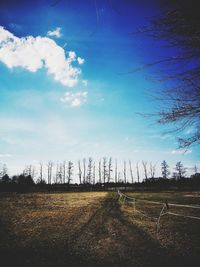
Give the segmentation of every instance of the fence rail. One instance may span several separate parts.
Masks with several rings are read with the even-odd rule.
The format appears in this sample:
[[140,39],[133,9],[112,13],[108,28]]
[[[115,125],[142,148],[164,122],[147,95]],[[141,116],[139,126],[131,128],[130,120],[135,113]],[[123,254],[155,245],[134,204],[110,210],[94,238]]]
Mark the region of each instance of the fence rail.
[[[126,201],[130,203],[131,201],[133,204],[134,213],[135,212],[137,212],[141,214],[142,216],[147,217],[150,219],[154,219],[156,222],[156,231],[157,235],[160,228],[160,224],[161,218],[162,217],[168,214],[169,215],[170,215],[187,218],[191,219],[200,220],[200,217],[187,215],[176,213],[170,211],[170,207],[188,208],[195,209],[200,209],[200,206],[188,205],[178,204],[165,202],[153,201],[141,198],[130,197],[123,193],[118,190],[119,199],[118,199],[121,203],[125,204]],[[161,207],[158,217],[154,217],[150,216],[143,212],[136,209],[136,203],[137,201],[146,202],[151,204],[160,205]]]

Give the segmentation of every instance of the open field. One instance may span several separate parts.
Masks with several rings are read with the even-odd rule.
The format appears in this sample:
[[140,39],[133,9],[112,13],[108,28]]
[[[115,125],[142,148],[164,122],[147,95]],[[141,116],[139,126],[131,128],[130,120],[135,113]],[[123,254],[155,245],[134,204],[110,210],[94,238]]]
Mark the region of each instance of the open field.
[[[0,194],[0,240],[1,266],[42,266],[119,266],[149,267],[164,266],[199,266],[200,254],[200,221],[168,215],[162,217],[158,236],[156,232],[155,220],[133,211],[132,203],[120,204],[116,193],[96,192],[88,193],[61,193],[49,194],[45,193],[21,194]],[[131,196],[157,201],[166,201],[173,203],[200,205],[200,192],[176,192],[147,193],[127,193]],[[157,217],[161,208],[152,204],[138,201],[136,205],[137,209],[152,217]],[[186,213],[195,216],[200,216],[199,210],[186,211],[176,207],[174,211],[184,214]]]

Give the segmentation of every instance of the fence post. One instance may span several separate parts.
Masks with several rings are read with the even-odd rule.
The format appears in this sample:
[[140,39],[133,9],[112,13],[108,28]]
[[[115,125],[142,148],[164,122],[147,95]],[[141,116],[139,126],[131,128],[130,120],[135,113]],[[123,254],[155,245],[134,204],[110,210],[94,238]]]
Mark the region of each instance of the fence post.
[[157,238],[158,236],[158,232],[160,228],[160,224],[161,216],[163,215],[165,208],[168,210],[168,206],[167,202],[162,204],[164,205],[163,206],[159,215],[158,219],[156,223],[157,227],[156,232]]

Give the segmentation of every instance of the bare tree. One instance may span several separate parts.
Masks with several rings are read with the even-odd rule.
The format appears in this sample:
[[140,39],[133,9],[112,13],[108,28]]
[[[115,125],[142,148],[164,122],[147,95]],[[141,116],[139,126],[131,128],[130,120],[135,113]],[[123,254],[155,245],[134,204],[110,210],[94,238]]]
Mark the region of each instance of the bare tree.
[[27,176],[31,176],[33,180],[35,177],[36,171],[34,166],[30,164],[31,165],[26,165],[23,171],[23,175]]
[[194,165],[194,169],[193,167],[194,171],[194,174],[197,174],[198,173],[198,169],[197,165]]
[[7,165],[5,163],[4,165],[3,163],[2,168],[0,171],[0,182],[7,183],[11,181],[11,179],[9,178]]
[[151,178],[155,178],[156,166],[156,164],[152,164],[152,162],[150,162],[150,172]]
[[92,180],[92,167],[93,161],[91,157],[89,157],[88,161],[87,176],[87,183],[91,184]]
[[59,179],[59,174],[60,168],[59,167],[59,163],[57,163],[56,166],[56,170],[54,182],[55,183],[57,184]]
[[111,172],[113,171],[112,168],[112,159],[110,156],[108,166],[108,184],[111,180]]
[[93,185],[95,185],[96,173],[95,166],[95,162],[93,162]]
[[[2,170],[0,170],[0,178],[2,178]],[[0,164],[1,164],[1,163],[0,162]]]
[[132,167],[131,161],[129,159],[129,165],[131,177],[131,181],[133,185],[134,182],[134,179]]
[[4,164],[2,166],[2,171],[0,173],[0,177],[4,177],[8,172],[7,166],[8,165]]
[[[200,90],[192,92],[188,89],[183,89],[181,88],[179,92],[176,92],[177,95],[175,97],[175,92],[171,93],[172,92],[164,92],[169,98],[174,101],[172,108],[167,110],[163,110],[159,112],[159,116],[158,123],[163,124],[176,123],[181,126],[179,126],[171,132],[177,132],[179,136],[178,139],[180,148],[185,148],[186,150],[193,144],[198,144],[200,139],[200,129],[199,124],[200,110]],[[180,134],[183,133],[192,126],[195,130],[187,137],[180,137]]]
[[39,179],[41,183],[43,180],[43,162],[40,162],[39,165]]
[[83,162],[83,182],[85,185],[86,181],[86,160],[84,157]]
[[119,182],[118,181],[118,171],[117,160],[115,160],[115,183]]
[[119,170],[118,175],[118,182],[121,183],[122,181],[121,176],[121,172]]
[[31,164],[27,166],[27,175],[31,176],[32,174],[32,165]]
[[124,161],[124,166],[123,170],[124,178],[124,183],[126,184],[127,183],[126,170],[126,161]]
[[161,163],[161,165],[162,177],[166,179],[167,179],[170,174],[169,167],[169,166],[165,160]]
[[72,180],[73,171],[73,167],[74,167],[72,162],[70,161],[68,161],[67,176],[67,182],[69,185]]
[[102,172],[103,178],[103,183],[107,182],[106,181],[107,173],[107,159],[105,156],[103,159],[103,174]]
[[179,179],[183,178],[186,172],[186,169],[181,162],[182,161],[180,161],[176,163],[175,170],[176,177]]
[[59,183],[62,184],[63,182],[63,165],[61,162],[59,165],[58,178]]
[[36,174],[36,167],[34,166],[32,166],[31,172],[31,176],[34,181]]
[[79,180],[80,185],[82,182],[82,176],[81,163],[79,159],[78,164],[79,174],[78,172]]
[[148,178],[147,164],[147,161],[142,161],[142,163],[144,171],[145,180],[149,179]]
[[[172,46],[176,47],[174,54],[168,58],[156,61],[159,65],[165,62],[168,64],[168,72],[161,80],[161,82],[170,82],[170,89],[163,89],[160,96],[163,106],[158,114],[158,123],[165,124],[175,125],[174,132],[178,135],[179,147],[181,148],[188,149],[191,145],[200,143],[200,74],[200,36],[199,31],[200,27],[199,4],[199,0],[193,0],[189,1],[185,0],[172,0],[164,1],[162,5],[163,9],[162,16],[153,19],[151,29],[148,31],[150,35],[157,39],[164,39]],[[185,133],[186,129],[190,129],[192,128],[186,136]]]
[[52,182],[52,176],[53,166],[53,162],[52,161],[48,161],[47,166],[47,170],[48,184],[51,184]]
[[138,182],[139,184],[140,178],[139,167],[139,163],[137,161],[136,168],[137,176]]
[[65,184],[66,182],[66,172],[67,166],[66,161],[63,161],[62,168],[62,183]]
[[27,167],[26,165],[22,172],[24,176],[26,176],[28,172]]
[[99,165],[98,169],[99,177],[99,183],[102,183],[101,172],[101,160],[99,160]]
[[[167,86],[161,84],[161,86],[156,94],[156,99],[161,100],[162,106],[159,112],[152,115],[157,115],[157,122],[160,124],[167,124],[172,125],[171,133],[173,133],[177,135],[179,143],[179,148],[183,148],[187,150],[191,145],[200,143],[200,78],[199,74],[200,70],[200,36],[199,31],[200,27],[199,4],[199,0],[170,0],[166,1],[160,1],[161,4],[162,14],[151,19],[151,26],[145,27],[136,32],[139,33],[144,33],[156,39],[167,41],[170,46],[175,48],[173,54],[164,58],[157,59],[153,62],[146,64],[135,69],[131,73],[142,70],[148,67],[156,66],[163,71],[163,66],[165,75],[158,79],[161,83],[165,83]],[[186,130],[191,129],[192,127],[192,131],[188,131],[190,134],[185,134]]]

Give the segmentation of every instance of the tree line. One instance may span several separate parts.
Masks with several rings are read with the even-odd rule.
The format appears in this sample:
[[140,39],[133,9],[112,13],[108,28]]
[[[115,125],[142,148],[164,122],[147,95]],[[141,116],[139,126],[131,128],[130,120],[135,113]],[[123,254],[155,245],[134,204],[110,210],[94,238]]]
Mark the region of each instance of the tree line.
[[[134,164],[129,160],[119,164],[119,162],[111,158],[104,157],[97,162],[90,157],[87,159],[79,160],[76,165],[71,161],[64,161],[60,163],[54,163],[53,161],[49,161],[46,163],[40,162],[38,167],[31,164],[26,166],[25,167],[21,174],[17,175],[9,176],[6,164],[1,164],[0,171],[0,183],[5,183],[26,184],[31,185],[35,183],[38,184],[65,184],[69,185],[73,183],[76,183],[80,185],[88,185],[118,183],[130,184],[141,183],[158,179],[169,179],[180,180],[184,178],[188,178],[187,169],[181,161],[177,162],[172,170],[165,159],[159,165],[161,176],[155,176],[158,169],[158,165],[146,161],[138,162]],[[191,177],[198,174],[198,166],[194,165]],[[78,183],[76,182],[78,177]]]

